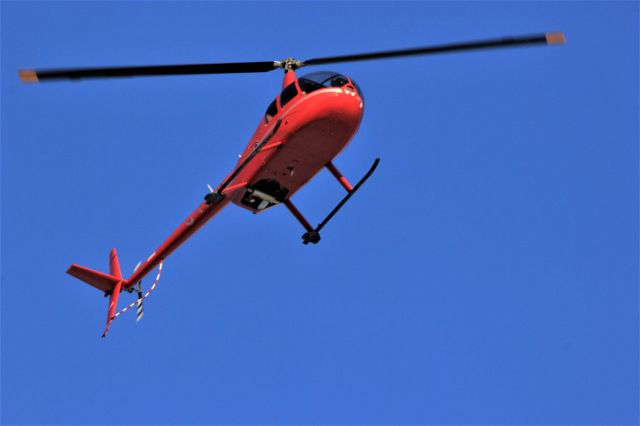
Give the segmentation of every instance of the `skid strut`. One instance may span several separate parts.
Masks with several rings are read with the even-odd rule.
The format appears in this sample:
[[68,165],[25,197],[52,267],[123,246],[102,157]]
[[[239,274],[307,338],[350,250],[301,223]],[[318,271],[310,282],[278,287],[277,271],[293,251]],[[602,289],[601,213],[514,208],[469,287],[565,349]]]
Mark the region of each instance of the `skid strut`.
[[289,199],[284,200],[284,204],[294,216],[302,225],[308,231],[302,237],[304,245],[310,243],[317,244],[320,240],[320,231],[346,203],[357,190],[362,186],[375,170],[380,160],[379,158],[376,158],[373,164],[368,171],[355,186],[352,186],[344,176],[339,171],[331,161],[325,166],[345,189],[348,193],[325,218],[318,226],[314,229],[296,207],[292,203]]

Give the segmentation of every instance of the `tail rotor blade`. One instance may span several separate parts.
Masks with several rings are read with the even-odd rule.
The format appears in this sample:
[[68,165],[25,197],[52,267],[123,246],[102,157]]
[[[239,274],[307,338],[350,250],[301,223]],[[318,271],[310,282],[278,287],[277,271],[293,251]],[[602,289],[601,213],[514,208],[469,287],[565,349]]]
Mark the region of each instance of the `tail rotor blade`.
[[137,287],[137,293],[138,297],[137,304],[136,318],[136,322],[139,322],[142,318],[144,314],[143,307],[143,297],[141,281],[139,281]]

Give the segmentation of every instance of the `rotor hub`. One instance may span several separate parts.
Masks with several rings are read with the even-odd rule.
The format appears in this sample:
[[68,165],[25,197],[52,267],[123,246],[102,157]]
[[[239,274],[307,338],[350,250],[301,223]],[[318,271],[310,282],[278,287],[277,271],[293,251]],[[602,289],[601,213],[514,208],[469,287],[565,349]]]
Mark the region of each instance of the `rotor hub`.
[[286,72],[293,71],[303,66],[303,61],[301,61],[291,57],[278,61],[276,61],[276,65],[281,68]]

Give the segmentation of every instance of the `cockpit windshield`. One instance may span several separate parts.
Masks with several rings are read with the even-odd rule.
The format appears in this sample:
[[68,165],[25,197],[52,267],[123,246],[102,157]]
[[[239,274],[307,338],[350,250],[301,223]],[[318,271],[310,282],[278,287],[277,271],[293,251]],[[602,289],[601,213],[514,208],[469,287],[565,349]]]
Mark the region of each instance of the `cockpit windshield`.
[[301,77],[301,79],[305,79],[314,82],[319,85],[325,87],[340,87],[347,83],[349,79],[337,73],[328,71],[321,71],[307,74]]
[[341,87],[350,83],[351,83],[363,99],[362,92],[357,84],[352,80],[345,76],[335,72],[327,71],[318,71],[320,72],[315,72],[304,75],[298,79],[299,86],[304,93],[309,93],[322,88]]

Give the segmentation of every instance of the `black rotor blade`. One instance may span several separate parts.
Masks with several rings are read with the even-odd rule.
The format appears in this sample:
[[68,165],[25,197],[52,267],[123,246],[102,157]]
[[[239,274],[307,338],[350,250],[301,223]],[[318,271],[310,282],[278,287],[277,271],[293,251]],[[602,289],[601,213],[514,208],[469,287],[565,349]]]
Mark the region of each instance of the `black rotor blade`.
[[203,74],[248,73],[266,72],[271,71],[280,67],[279,63],[272,61],[252,62],[203,64],[177,65],[148,66],[114,67],[75,69],[26,70],[20,70],[19,74],[21,81],[34,83],[40,81],[63,80],[76,80],[88,78],[108,78],[146,76],[157,76]]
[[457,43],[387,51],[319,58],[310,59],[302,62],[299,66],[319,65],[323,64],[380,59],[409,56],[432,54],[449,52],[464,51],[517,46],[539,44],[563,44],[565,41],[563,33],[558,32],[537,35],[514,37],[508,37],[497,39]]

